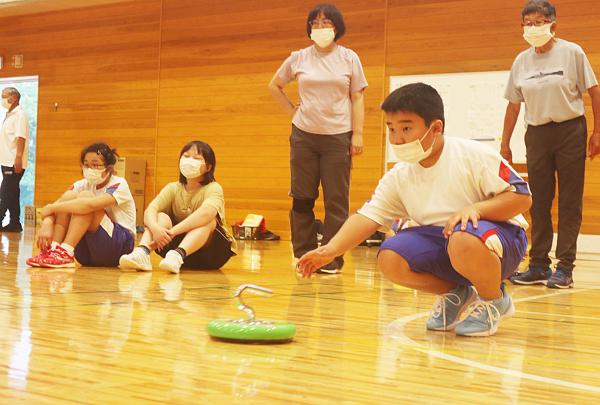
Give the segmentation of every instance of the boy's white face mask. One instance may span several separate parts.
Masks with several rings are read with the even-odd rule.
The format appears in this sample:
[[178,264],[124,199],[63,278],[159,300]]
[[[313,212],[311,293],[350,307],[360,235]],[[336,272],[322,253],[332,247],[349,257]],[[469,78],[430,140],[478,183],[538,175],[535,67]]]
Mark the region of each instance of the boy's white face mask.
[[310,37],[318,46],[322,48],[326,48],[334,41],[335,35],[334,28],[314,28],[316,29],[311,29],[311,33]]
[[408,143],[395,145],[396,144],[391,144],[394,154],[399,161],[410,163],[417,163],[425,159],[431,155],[435,142],[435,138],[430,147],[426,150],[423,149],[421,142],[428,134],[432,127],[431,126],[421,138]]
[[553,23],[552,22],[539,26],[525,26],[524,31],[523,38],[532,46],[536,47],[540,47],[544,45],[554,37],[554,33],[551,32],[551,27]]

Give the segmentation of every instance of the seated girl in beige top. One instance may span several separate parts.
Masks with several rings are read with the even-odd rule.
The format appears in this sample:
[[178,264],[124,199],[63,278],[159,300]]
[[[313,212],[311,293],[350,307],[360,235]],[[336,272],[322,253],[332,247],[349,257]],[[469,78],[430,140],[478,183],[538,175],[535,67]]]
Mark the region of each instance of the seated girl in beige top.
[[216,163],[215,154],[209,145],[200,141],[193,141],[186,144],[181,150],[179,166],[180,170],[179,181],[167,184],[147,207],[144,214],[144,222],[146,229],[138,245],[132,253],[121,256],[119,263],[121,268],[131,268],[139,270],[152,271],[150,252],[154,250],[164,258],[159,264],[159,268],[178,274],[182,266],[195,269],[217,269],[223,266],[235,252],[233,244],[234,240],[226,229],[223,191],[221,185],[215,181],[214,174]]

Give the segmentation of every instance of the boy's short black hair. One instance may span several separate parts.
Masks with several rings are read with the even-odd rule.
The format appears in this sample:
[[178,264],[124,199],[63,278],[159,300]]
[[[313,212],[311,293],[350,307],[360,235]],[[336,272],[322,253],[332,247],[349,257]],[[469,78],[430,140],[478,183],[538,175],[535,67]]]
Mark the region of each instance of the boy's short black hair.
[[112,149],[105,143],[100,142],[92,144],[84,148],[81,152],[80,159],[80,163],[83,164],[87,153],[95,153],[102,157],[105,166],[113,166],[116,164],[118,156],[116,149]]
[[[187,151],[195,147],[199,153],[203,156],[205,163],[211,167],[209,171],[205,173],[203,178],[202,185],[206,185],[216,180],[214,174],[216,166],[216,159],[215,154],[213,150],[210,145],[202,141],[195,140],[187,143],[183,147],[180,152],[180,160],[182,155]],[[187,179],[180,171],[179,176],[179,182],[184,185],[187,184]]]
[[556,11],[555,6],[546,0],[529,0],[525,5],[522,11],[522,18],[530,14],[536,13],[540,13],[553,22],[556,18]]
[[381,105],[381,109],[385,112],[392,113],[399,111],[412,112],[422,117],[426,125],[430,125],[432,121],[438,119],[442,121],[445,129],[444,107],[442,99],[438,92],[432,86],[422,83],[413,83],[402,86],[390,93]]
[[322,11],[326,18],[332,21],[335,27],[336,31],[334,40],[336,41],[344,35],[346,31],[346,28],[343,17],[339,9],[334,4],[328,3],[323,3],[315,6],[308,14],[306,25],[308,35],[310,39],[310,37],[312,30],[311,22],[318,17],[318,16]]

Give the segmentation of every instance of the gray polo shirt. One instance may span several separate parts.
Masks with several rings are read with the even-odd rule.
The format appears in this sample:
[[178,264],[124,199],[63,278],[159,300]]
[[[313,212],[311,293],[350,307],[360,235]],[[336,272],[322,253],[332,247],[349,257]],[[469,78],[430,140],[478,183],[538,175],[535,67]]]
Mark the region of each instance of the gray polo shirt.
[[513,103],[525,102],[525,120],[527,124],[536,126],[552,122],[563,122],[584,115],[585,111],[582,94],[590,88],[598,84],[593,69],[581,47],[576,44],[558,38],[551,50],[542,54],[535,53],[535,49],[531,47],[518,55],[513,64],[505,93],[505,98]]

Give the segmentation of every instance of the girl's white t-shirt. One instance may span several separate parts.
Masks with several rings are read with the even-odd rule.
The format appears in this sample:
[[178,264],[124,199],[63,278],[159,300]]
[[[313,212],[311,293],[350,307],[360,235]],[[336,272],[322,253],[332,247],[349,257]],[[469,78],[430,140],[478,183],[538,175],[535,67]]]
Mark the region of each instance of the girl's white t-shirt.
[[[83,179],[79,180],[72,185],[71,189],[77,192],[86,191],[90,191],[96,196],[104,194],[108,194],[115,198],[117,205],[106,208],[105,210],[108,217],[112,222],[117,223],[127,229],[135,238],[136,232],[136,209],[134,200],[127,182],[124,178],[113,175],[111,175],[108,184],[102,188],[96,189],[95,185],[90,184],[87,180]],[[110,235],[112,235],[112,229],[106,229],[106,224],[101,224]]]

